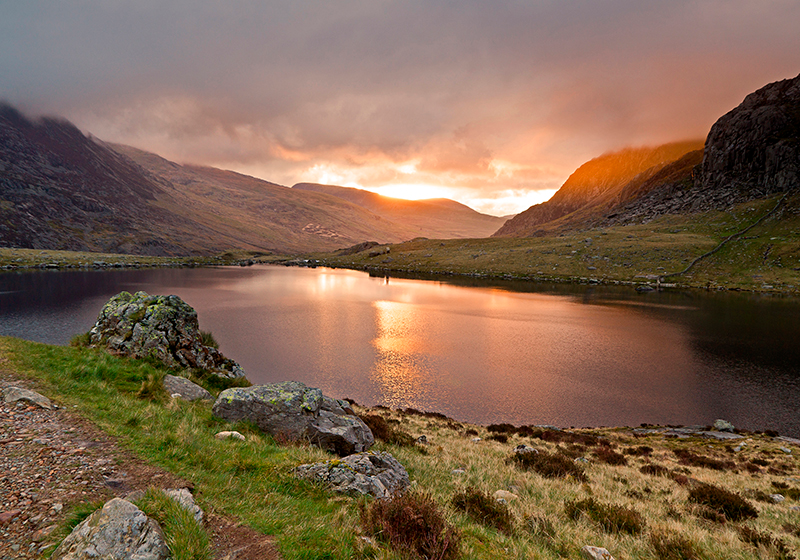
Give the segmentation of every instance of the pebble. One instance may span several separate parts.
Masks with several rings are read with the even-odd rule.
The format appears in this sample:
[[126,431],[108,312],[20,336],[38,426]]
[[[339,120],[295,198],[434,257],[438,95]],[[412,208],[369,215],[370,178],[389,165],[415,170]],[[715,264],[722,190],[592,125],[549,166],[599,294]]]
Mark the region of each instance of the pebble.
[[221,431],[214,436],[218,439],[235,439],[243,441],[247,438],[237,431]]

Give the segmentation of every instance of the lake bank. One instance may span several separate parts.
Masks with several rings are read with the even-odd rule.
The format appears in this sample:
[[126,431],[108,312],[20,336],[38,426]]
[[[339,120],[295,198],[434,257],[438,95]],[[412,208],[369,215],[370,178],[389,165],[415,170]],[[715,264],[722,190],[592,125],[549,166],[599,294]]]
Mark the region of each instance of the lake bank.
[[800,437],[796,403],[800,397],[796,367],[800,353],[793,335],[800,327],[800,313],[794,300],[747,293],[675,291],[639,293],[629,287],[498,281],[453,277],[437,282],[378,277],[342,269],[309,269],[257,265],[250,267],[170,268],[0,274],[0,334],[65,345],[72,336],[90,330],[105,302],[121,291],[178,295],[196,309],[202,328],[215,334],[225,355],[235,357],[256,384],[296,379],[338,397],[351,397],[363,404],[437,411],[473,423],[553,424],[571,426],[662,424],[708,424],[723,417],[746,429],[765,428]]
[[[427,492],[462,537],[461,552],[464,558],[539,558],[577,557],[583,545],[603,546],[618,558],[661,559],[664,545],[691,549],[697,557],[754,559],[777,555],[777,541],[792,549],[800,546],[796,509],[800,498],[798,447],[763,434],[746,434],[735,442],[686,434],[617,428],[530,432],[456,422],[436,415],[375,408],[356,411],[380,417],[415,440],[424,435],[427,443],[401,446],[379,441],[375,448],[391,453],[406,467],[417,491]],[[274,536],[286,560],[328,554],[330,558],[400,558],[378,539],[367,540],[359,515],[359,500],[339,496],[291,477],[292,467],[328,458],[321,450],[305,446],[283,446],[245,425],[230,425],[210,417],[210,406],[173,400],[150,401],[136,398],[137,380],[164,373],[159,368],[92,350],[49,346],[4,338],[0,340],[0,368],[24,378],[56,402],[83,415],[144,460],[192,483],[197,501],[206,510],[235,517],[259,532]],[[512,524],[509,532],[501,531],[456,507],[453,496],[473,487],[488,496],[502,490]],[[693,488],[700,483],[714,485],[744,497],[757,514],[752,520],[722,522],[724,515],[693,500]],[[544,475],[509,461],[518,445],[530,446],[541,456],[564,456],[581,470],[583,483],[573,475]],[[607,505],[635,513],[638,522],[631,531],[610,528],[588,508]],[[245,442],[215,440],[215,432],[233,428],[245,434]],[[80,503],[79,494],[64,504],[65,513]],[[754,534],[739,531],[744,525],[763,538],[754,540]],[[31,432],[22,439],[32,442],[38,436]]]

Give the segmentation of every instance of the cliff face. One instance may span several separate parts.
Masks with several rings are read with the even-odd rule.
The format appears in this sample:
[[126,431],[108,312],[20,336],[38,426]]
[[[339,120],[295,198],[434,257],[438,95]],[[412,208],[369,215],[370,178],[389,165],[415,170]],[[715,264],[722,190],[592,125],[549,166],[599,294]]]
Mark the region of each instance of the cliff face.
[[769,84],[747,96],[740,105],[723,116],[714,124],[707,138],[700,182],[703,189],[724,189],[751,197],[758,197],[800,188],[800,75],[794,78]]

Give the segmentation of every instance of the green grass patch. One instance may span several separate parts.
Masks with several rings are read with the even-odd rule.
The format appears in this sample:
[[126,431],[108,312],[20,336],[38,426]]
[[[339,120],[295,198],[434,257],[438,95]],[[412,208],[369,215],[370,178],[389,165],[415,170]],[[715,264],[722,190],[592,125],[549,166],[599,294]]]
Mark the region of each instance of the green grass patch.
[[163,531],[166,544],[172,553],[172,560],[210,560],[212,556],[208,536],[189,511],[182,507],[178,502],[166,495],[163,491],[151,488],[139,499],[134,502],[144,513],[158,522]]

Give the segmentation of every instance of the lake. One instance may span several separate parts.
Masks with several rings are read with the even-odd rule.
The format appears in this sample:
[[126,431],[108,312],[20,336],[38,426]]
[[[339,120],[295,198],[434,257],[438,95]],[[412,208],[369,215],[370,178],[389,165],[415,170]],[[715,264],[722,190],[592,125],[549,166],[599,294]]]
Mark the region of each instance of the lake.
[[359,271],[258,266],[249,267],[0,273],[0,334],[54,344],[66,344],[73,335],[90,329],[107,298],[123,290],[178,295],[197,310],[201,328],[213,332],[224,354],[242,365],[253,384],[296,379],[336,397],[355,399],[358,403],[441,412],[459,420],[478,423],[549,424],[568,427],[658,424],[709,424],[720,417],[746,429],[774,429],[785,435],[800,437],[800,303],[794,299],[748,294],[668,291],[639,294],[629,287],[586,286],[454,279],[450,281],[373,277]]

